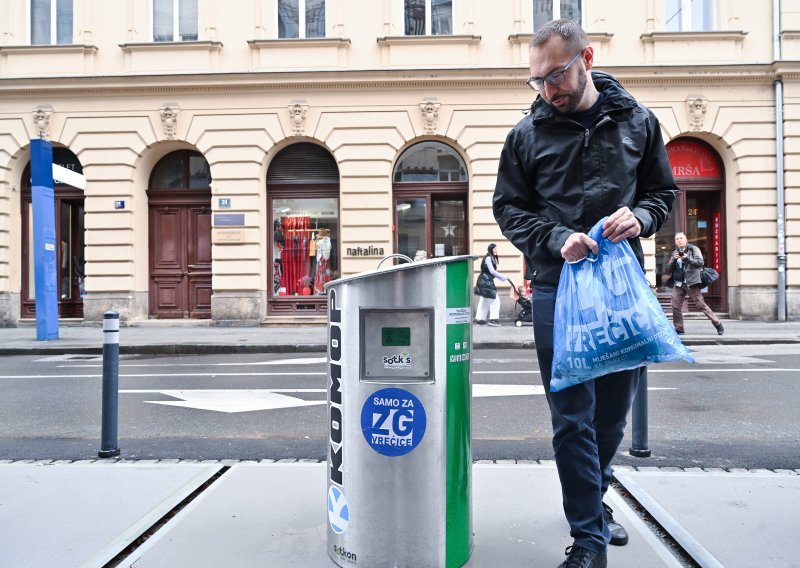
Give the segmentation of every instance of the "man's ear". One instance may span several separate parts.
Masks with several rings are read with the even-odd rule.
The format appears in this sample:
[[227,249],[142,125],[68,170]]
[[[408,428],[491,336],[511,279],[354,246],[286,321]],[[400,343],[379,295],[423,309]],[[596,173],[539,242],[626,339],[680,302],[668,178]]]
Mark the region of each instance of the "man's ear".
[[593,66],[593,46],[587,46],[584,50],[582,57],[584,59],[584,63],[587,71],[591,70]]

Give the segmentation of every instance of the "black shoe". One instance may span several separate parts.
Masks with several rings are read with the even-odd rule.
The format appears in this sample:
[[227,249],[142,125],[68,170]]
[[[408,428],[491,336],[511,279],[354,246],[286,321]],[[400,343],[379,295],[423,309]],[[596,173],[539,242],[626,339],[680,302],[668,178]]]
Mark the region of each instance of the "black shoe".
[[488,321],[488,325],[491,326],[496,327],[500,327],[500,324],[498,320],[492,319]]
[[724,328],[722,324],[721,323],[717,325],[715,325],[718,335],[723,335],[724,333]]
[[681,330],[675,329],[675,332],[679,335],[684,335],[684,330]]
[[486,320],[483,320],[478,319],[474,320],[474,323],[478,325],[484,325],[487,323]]
[[557,567],[560,568],[607,568],[607,556],[606,552],[596,553],[588,550],[578,545],[573,545],[566,548],[565,552],[567,559]]
[[611,536],[609,544],[617,546],[622,546],[628,543],[629,537],[627,532],[623,526],[614,520],[613,511],[609,506],[603,503],[603,517],[605,522],[609,529]]

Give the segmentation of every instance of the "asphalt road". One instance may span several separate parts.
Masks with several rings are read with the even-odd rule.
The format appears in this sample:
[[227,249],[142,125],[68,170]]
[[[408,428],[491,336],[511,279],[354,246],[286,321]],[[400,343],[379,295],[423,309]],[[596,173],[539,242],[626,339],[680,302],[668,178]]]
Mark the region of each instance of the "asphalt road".
[[[250,354],[194,356],[124,356],[120,362],[119,445],[125,459],[243,459],[324,458],[326,449],[326,368],[324,356]],[[621,445],[617,463],[651,466],[800,469],[800,425],[796,410],[800,403],[800,345],[742,346],[694,347],[698,362],[654,365],[649,368],[649,443],[651,458],[629,457],[630,431]],[[95,459],[100,442],[102,360],[85,355],[3,357],[0,378],[0,459]],[[473,459],[552,459],[549,416],[533,351],[517,349],[473,351]]]

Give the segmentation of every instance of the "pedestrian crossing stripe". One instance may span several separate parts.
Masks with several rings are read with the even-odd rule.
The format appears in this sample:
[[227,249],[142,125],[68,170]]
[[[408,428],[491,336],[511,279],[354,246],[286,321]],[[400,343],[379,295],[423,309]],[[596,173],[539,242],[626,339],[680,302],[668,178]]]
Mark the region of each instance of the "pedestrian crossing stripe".
[[349,506],[345,497],[341,490],[335,486],[330,486],[328,493],[328,514],[330,526],[334,533],[341,534],[348,528],[350,515]]

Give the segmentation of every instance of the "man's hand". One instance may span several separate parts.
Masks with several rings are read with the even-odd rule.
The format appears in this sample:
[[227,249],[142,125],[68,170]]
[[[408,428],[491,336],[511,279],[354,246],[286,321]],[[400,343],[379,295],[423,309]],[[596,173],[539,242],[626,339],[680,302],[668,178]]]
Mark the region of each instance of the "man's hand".
[[622,207],[610,216],[608,218],[603,225],[603,231],[602,236],[616,243],[625,239],[637,237],[642,232],[642,226],[639,221],[628,207]]
[[569,262],[579,261],[588,256],[590,251],[596,254],[599,248],[597,243],[585,234],[576,232],[570,235],[561,249],[561,254],[564,259]]

